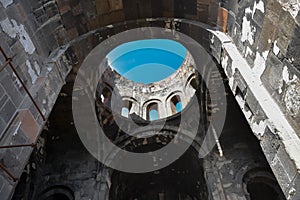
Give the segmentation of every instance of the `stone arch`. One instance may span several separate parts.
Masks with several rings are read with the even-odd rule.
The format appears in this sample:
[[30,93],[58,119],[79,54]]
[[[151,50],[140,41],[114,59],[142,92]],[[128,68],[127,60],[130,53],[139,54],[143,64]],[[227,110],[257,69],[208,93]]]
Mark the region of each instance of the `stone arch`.
[[[173,91],[166,99],[166,108],[168,116],[173,115],[181,111],[186,104],[186,102],[184,102],[184,95],[182,91]],[[180,103],[181,105],[181,109],[178,109],[178,104]]]
[[97,95],[97,100],[100,104],[100,102],[105,105],[109,105],[109,102],[111,98],[113,91],[113,87],[109,84],[105,82],[101,83],[103,84],[98,84],[97,88],[97,92],[96,97]]
[[127,117],[131,114],[134,113],[139,114],[140,110],[139,104],[137,100],[135,98],[131,97],[122,97],[122,102],[121,115],[125,117]]
[[74,200],[74,193],[69,187],[62,185],[56,185],[58,186],[53,186],[48,188],[41,193],[37,199],[40,200],[54,200],[58,199],[63,200]]
[[[155,143],[159,140],[154,140],[150,138],[149,139],[148,138],[146,143],[144,143],[140,141],[138,141],[139,136],[144,135],[146,131],[147,132],[152,133],[153,129],[160,129],[161,127],[162,126],[158,125],[151,128],[150,127],[142,130],[140,130],[134,133],[134,135],[138,137],[134,138],[131,136],[125,136],[116,141],[116,144],[120,144],[120,148],[126,148],[132,144],[134,144],[134,148],[138,148],[144,145],[150,145]],[[116,182],[112,180],[113,176],[113,173],[117,171],[116,170],[109,168],[104,167],[104,172],[102,175],[103,180],[109,181],[107,182],[109,183],[101,185],[101,190],[105,191],[106,192],[102,195],[105,196],[107,200],[112,198],[111,197],[112,193],[111,192],[112,187],[111,182],[117,183]],[[181,130],[182,132],[182,136],[184,136],[180,138],[183,142],[192,143],[188,151],[192,151],[197,157],[201,149],[201,145],[202,141],[197,139],[195,140],[191,137],[192,133],[191,134],[189,130],[183,129],[185,130]],[[160,136],[163,136],[172,140],[173,136],[178,132],[178,126],[168,125],[159,131],[164,133]],[[116,149],[115,151],[110,154],[114,157],[118,154],[118,150]],[[206,187],[206,181],[204,178],[203,181],[204,181],[202,186]],[[156,136],[152,136],[155,137],[159,137],[157,134]],[[126,149],[131,151],[133,150],[131,149]],[[109,157],[108,157],[107,159],[113,159]],[[161,140],[162,143],[165,140]],[[201,167],[201,165],[198,166]]]
[[262,168],[253,168],[244,174],[243,179],[243,186],[245,194],[245,195],[249,200],[260,199],[269,199],[284,200],[285,198],[274,176],[269,170]]
[[150,121],[156,120],[159,119],[159,114],[158,103],[154,102],[153,102],[149,104],[148,104],[146,108],[146,119]]
[[187,80],[185,86],[185,92],[187,92],[187,91],[190,87],[194,89],[192,90],[196,90],[197,88],[197,83],[196,78],[197,78],[195,73],[194,73],[190,75]]
[[[152,120],[156,120],[162,118],[165,114],[165,110],[163,108],[161,100],[157,99],[152,99],[145,102],[142,107],[143,111],[142,115],[144,119],[151,121]],[[153,118],[151,120],[151,114],[150,112],[154,113],[153,114]]]

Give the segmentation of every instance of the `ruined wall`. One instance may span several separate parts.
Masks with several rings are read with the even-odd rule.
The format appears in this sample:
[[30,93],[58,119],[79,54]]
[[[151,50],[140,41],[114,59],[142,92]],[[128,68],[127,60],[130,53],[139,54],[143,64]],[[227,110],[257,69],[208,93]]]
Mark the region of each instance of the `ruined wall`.
[[[112,1],[94,0],[87,1],[71,0],[64,1],[40,0],[0,0],[0,6],[1,46],[10,58],[17,53],[13,62],[37,103],[46,117],[49,113],[64,82],[64,78],[70,69],[70,64],[80,63],[92,48],[107,37],[124,30],[136,27],[147,26],[157,26],[174,28],[170,20],[155,20],[150,18],[171,17],[178,17],[197,21],[186,20],[179,26],[181,31],[210,44],[212,54],[222,65],[229,79],[230,86],[236,97],[253,131],[261,141],[261,145],[272,168],[286,196],[292,199],[299,199],[299,141],[298,135],[299,125],[299,49],[299,16],[296,1],[270,0],[252,1],[248,0],[232,1],[222,1],[221,6],[228,10],[227,35],[213,31],[209,39],[206,32],[195,27],[195,23],[200,21],[215,26],[217,19],[219,2],[203,0],[193,1],[166,0],[162,1],[156,0],[139,1],[135,0]],[[1,145],[31,143],[37,136],[44,122],[28,97],[10,68],[8,65],[0,74],[0,119]],[[23,169],[31,151],[30,147],[1,150],[1,161],[17,178]],[[0,196],[7,200],[11,197],[15,183],[1,170],[0,183]],[[5,64],[5,59],[0,55],[1,64]],[[143,21],[135,19],[149,18]],[[29,123],[34,129],[28,129]]]
[[136,108],[133,108],[131,113],[134,112],[142,118],[146,119],[147,111],[146,106],[154,102],[158,104],[158,108],[159,118],[164,118],[172,115],[171,107],[167,104],[170,104],[170,98],[175,95],[179,96],[182,103],[182,110],[186,106],[194,94],[194,90],[190,84],[191,79],[195,79],[196,77],[195,63],[190,53],[188,51],[186,57],[182,64],[178,69],[178,70],[165,79],[154,83],[149,84],[135,83],[131,81],[120,75],[116,76],[114,81],[122,99],[130,99],[136,104]]
[[[0,145],[2,146],[35,144],[39,135],[54,104],[62,86],[65,82],[65,78],[71,68],[70,56],[73,55],[71,50],[67,47],[56,50],[59,47],[53,32],[59,29],[62,25],[57,17],[58,11],[55,7],[55,2],[48,2],[47,5],[43,5],[42,1],[22,1],[2,0],[0,3],[0,46],[4,53],[0,53],[0,65],[1,67],[0,78]],[[21,175],[33,148],[30,146],[25,147],[7,148],[0,149],[0,161],[2,168],[6,168],[12,176],[11,178],[4,170],[0,170],[0,193],[1,199],[10,199],[17,180]],[[36,104],[29,98],[25,88],[29,91]]]
[[299,137],[300,116],[299,107],[299,88],[300,84],[299,67],[299,51],[296,50],[296,46],[299,46],[299,24],[300,26],[299,2],[295,1],[258,0],[254,1],[243,0],[236,2],[223,1],[223,5],[228,11],[227,32],[227,36],[220,32],[213,35],[211,42],[211,46],[215,57],[222,65],[229,79],[229,84],[253,131],[260,141],[266,156],[285,194],[288,199],[299,199],[299,149],[300,144]]
[[266,1],[261,0],[259,1],[240,1],[233,10],[229,11],[228,35],[232,38],[237,47],[255,73],[257,73],[265,87],[279,105],[295,129],[299,129],[300,123],[299,118],[300,114],[299,103],[299,95],[296,88],[299,88],[299,69],[300,65],[299,58],[299,52],[297,52],[296,46],[299,45],[299,32],[300,24],[298,12],[300,9],[300,5],[295,1],[274,1],[276,0]]

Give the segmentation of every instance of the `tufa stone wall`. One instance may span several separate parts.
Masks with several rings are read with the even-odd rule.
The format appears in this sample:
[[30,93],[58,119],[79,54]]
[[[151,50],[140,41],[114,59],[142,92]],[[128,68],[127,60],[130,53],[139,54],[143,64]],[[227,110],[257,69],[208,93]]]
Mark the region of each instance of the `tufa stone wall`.
[[224,1],[223,6],[228,10],[227,35],[220,32],[215,32],[212,37],[211,44],[215,56],[221,64],[228,77],[230,86],[251,127],[252,130],[259,140],[268,161],[287,199],[299,199],[299,164],[300,158],[298,153],[300,144],[299,137],[300,116],[299,109],[299,75],[299,51],[294,47],[299,45],[299,4],[292,1],[280,1],[272,0],[268,1],[260,0],[253,1],[243,0],[245,1],[234,2]]
[[[69,72],[73,63],[70,58],[74,55],[72,49],[67,46],[63,48],[58,48],[59,45],[53,33],[63,27],[58,16],[58,10],[54,1],[50,1],[45,4],[41,1],[8,1],[4,0],[0,2],[0,35],[1,39],[0,44],[1,48],[8,58],[14,57],[9,65],[4,55],[0,53],[0,65],[1,67],[0,78],[0,145],[2,146],[35,144],[40,133],[44,127],[45,121],[29,97],[25,89],[26,87],[46,120],[50,113],[62,86],[65,84],[65,78]],[[0,154],[0,163],[5,168],[16,178],[20,177],[32,151],[33,147],[27,146],[28,147],[6,148],[1,149]],[[17,182],[1,169],[0,171],[0,195],[2,199],[10,199]],[[13,65],[17,74],[12,69]],[[16,75],[19,74],[20,81]],[[24,86],[20,83],[23,82]]]

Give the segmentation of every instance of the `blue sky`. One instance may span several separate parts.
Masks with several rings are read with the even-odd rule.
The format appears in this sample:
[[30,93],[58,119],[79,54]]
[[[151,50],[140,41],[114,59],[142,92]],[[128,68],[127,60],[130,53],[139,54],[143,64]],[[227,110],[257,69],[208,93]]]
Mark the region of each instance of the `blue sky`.
[[166,78],[176,71],[183,61],[186,55],[186,48],[181,44],[171,40],[161,39],[153,39],[149,40],[140,40],[123,44],[117,47],[110,52],[107,56],[109,64],[114,69],[119,73],[125,77],[136,82],[140,82],[146,84],[156,82]]

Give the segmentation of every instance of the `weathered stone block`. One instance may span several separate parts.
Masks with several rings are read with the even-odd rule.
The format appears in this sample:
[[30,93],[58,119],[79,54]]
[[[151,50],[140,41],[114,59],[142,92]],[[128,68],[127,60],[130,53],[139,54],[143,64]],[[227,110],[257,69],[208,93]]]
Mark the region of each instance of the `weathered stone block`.
[[289,156],[286,151],[284,146],[282,146],[278,149],[277,156],[278,158],[282,163],[286,173],[286,176],[292,181],[295,177],[297,173],[297,170],[294,163],[291,160]]
[[125,20],[124,12],[121,10],[119,11],[111,12],[111,13],[103,15],[102,17],[101,15],[101,21],[103,26],[109,25],[116,22],[120,22]]
[[99,0],[95,0],[96,8],[98,14],[101,15],[109,12],[109,2],[107,1]]
[[[262,81],[266,87],[270,94],[274,94],[276,90],[277,91],[278,91],[282,85],[282,79],[283,63],[271,52],[268,57],[267,60],[266,64],[266,68],[261,78]],[[280,101],[280,97],[275,95],[278,101]]]
[[197,0],[187,0],[183,1],[179,0],[174,0],[174,9],[177,14],[182,16],[182,18],[185,14],[192,15],[197,15]]
[[[236,93],[236,95],[240,95],[244,100],[245,98],[245,96],[247,92],[247,88],[248,88],[247,84],[243,77],[239,71],[240,70],[236,70],[234,73],[235,86],[238,87],[238,88],[241,93],[239,94]],[[236,88],[235,91],[237,91]]]
[[218,38],[211,35],[212,38],[210,40],[210,47],[212,56],[216,59],[218,63],[220,63],[222,48],[222,43]]
[[[0,186],[2,182],[3,183],[2,187],[0,189],[0,194],[1,198],[6,199],[10,199],[12,196],[12,192],[13,186],[11,185],[12,183],[6,179],[1,175],[0,176]],[[2,173],[5,177],[8,175],[4,175],[4,173]]]
[[0,100],[5,94],[5,92],[2,86],[0,84]]
[[9,18],[12,18],[19,22],[22,21],[21,17],[22,16],[18,15],[18,10],[16,4],[12,4],[12,5],[8,7],[5,11],[8,17],[9,15]]
[[164,13],[167,13],[172,16],[173,16],[174,10],[174,0],[166,0],[162,1],[162,10],[166,12]]
[[248,64],[252,67],[254,66],[254,61],[256,57],[256,48],[252,46],[256,46],[254,45],[256,44],[252,45],[247,41],[245,43],[244,42],[245,48],[243,52],[245,58]]
[[236,22],[234,27],[233,34],[233,38],[232,38],[237,48],[240,52],[243,52],[244,48],[244,45],[241,40],[241,26]]
[[1,138],[4,133],[3,131],[5,130],[7,124],[3,121],[4,120],[0,118],[0,136]]
[[253,93],[254,92],[248,89],[247,91],[245,100],[249,108],[254,115],[254,122],[259,122],[267,119],[267,117]]
[[219,2],[215,1],[210,1],[208,15],[209,15],[208,18],[208,24],[213,25],[211,26],[216,26],[217,24],[217,18],[218,14]]
[[[280,4],[277,0],[268,0],[266,8],[267,12],[269,18],[273,18],[276,23],[279,20],[279,16],[282,11],[282,8]],[[272,16],[274,17],[271,17]]]
[[271,47],[271,42],[269,41],[274,41],[275,32],[277,27],[277,25],[267,17],[266,16],[262,27],[262,28],[259,40],[258,46],[259,52],[261,52],[268,51]]
[[265,16],[264,12],[263,14],[261,10],[256,9],[255,14],[254,12],[253,20],[256,24],[258,26],[261,28],[262,27]]
[[230,79],[233,75],[232,66],[232,58],[228,56],[226,57],[228,57],[226,70],[227,74],[227,75]]
[[[71,9],[71,8],[69,4],[67,4],[61,3],[63,4],[58,3],[58,6],[60,14],[62,15],[72,10]],[[62,1],[58,1],[56,2],[60,2]]]
[[50,18],[51,18],[60,13],[59,12],[59,11],[55,2],[53,1],[48,1],[48,2],[44,4],[44,6],[45,12],[49,19]]
[[91,1],[80,1],[81,6],[83,11],[85,11],[81,14],[85,17],[85,20],[88,20],[96,18],[97,14],[97,11],[93,2]]
[[300,40],[300,36],[299,38],[300,32],[300,25],[297,24],[294,31],[292,38],[287,50],[287,56],[292,62],[295,67],[300,71],[300,58],[299,54]]
[[3,104],[4,106],[7,100],[8,100],[8,96],[6,95],[4,95],[4,96],[0,98],[0,108],[2,108]]
[[16,107],[15,106],[10,99],[9,99],[1,109],[1,117],[7,124],[13,116],[16,111]]
[[242,0],[244,1],[240,1],[238,8],[238,12],[236,16],[237,16],[236,18],[236,22],[241,25],[243,20],[243,18],[245,15],[245,9],[247,8],[251,8],[252,10],[254,3],[252,0]]
[[123,9],[123,4],[122,0],[108,0],[109,5],[110,9],[110,11],[113,11]]
[[289,199],[292,200],[296,200],[300,199],[300,173],[298,170],[298,172],[292,182],[292,183],[289,187],[287,191]]
[[234,13],[230,10],[228,13],[227,29],[227,33],[232,37],[234,36],[234,27],[236,18]]
[[283,191],[283,193],[287,189],[289,185],[291,180],[289,180],[289,179],[284,168],[283,164],[277,154],[276,154],[274,158],[270,164],[273,170],[275,176]]
[[72,28],[77,25],[75,24],[77,23],[74,19],[74,17],[71,11],[69,11],[62,15],[62,20],[64,25],[67,30]]
[[17,3],[16,6],[18,15],[20,16],[21,22],[23,22],[27,20],[27,15],[26,15],[24,10],[21,4],[19,3]]
[[9,169],[10,172],[16,176],[20,173],[18,173],[21,169],[22,171],[20,160],[14,152],[14,149],[10,148],[12,149],[7,149],[5,153],[3,155],[1,161],[2,159],[2,164],[8,169]]

